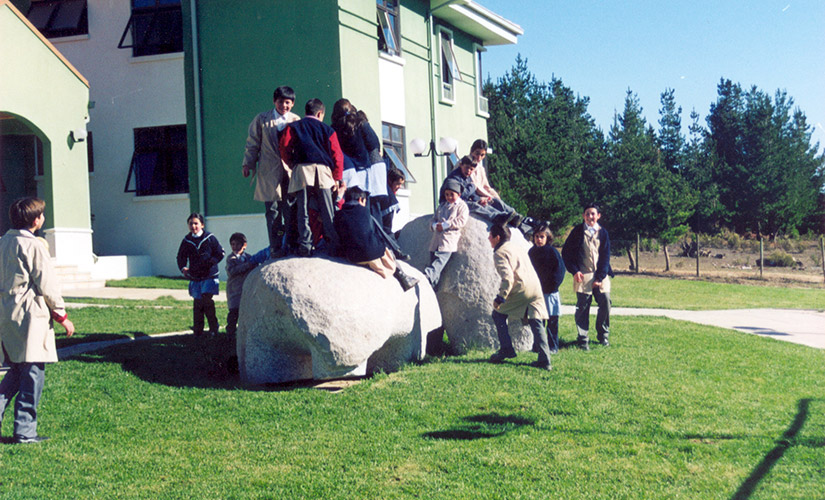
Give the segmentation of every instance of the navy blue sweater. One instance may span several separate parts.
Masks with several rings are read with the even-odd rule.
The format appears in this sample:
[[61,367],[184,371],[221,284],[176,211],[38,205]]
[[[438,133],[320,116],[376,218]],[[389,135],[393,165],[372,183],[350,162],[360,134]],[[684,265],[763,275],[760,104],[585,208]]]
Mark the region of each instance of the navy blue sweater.
[[336,232],[339,236],[341,245],[348,260],[355,263],[373,260],[382,256],[385,251],[385,243],[379,232],[378,226],[372,217],[369,210],[355,201],[349,201],[343,205],[342,209],[335,214],[334,225]]
[[190,233],[185,236],[179,248],[177,255],[177,262],[178,266],[181,270],[185,267],[189,267],[189,279],[196,281],[207,279],[217,278],[219,274],[218,263],[224,258],[224,250],[214,235],[204,230],[200,237],[196,237]]
[[[574,275],[580,271],[580,256],[582,247],[584,244],[584,224],[580,224],[573,229],[564,243],[562,251],[563,260],[568,272]],[[614,275],[610,263],[610,242],[607,230],[600,227],[599,234],[599,255],[594,276],[595,281],[602,281],[605,277]]]
[[529,256],[541,283],[543,293],[548,294],[558,292],[560,286],[563,281],[566,270],[564,263],[558,251],[551,244],[547,244],[543,246],[533,246],[528,252]]

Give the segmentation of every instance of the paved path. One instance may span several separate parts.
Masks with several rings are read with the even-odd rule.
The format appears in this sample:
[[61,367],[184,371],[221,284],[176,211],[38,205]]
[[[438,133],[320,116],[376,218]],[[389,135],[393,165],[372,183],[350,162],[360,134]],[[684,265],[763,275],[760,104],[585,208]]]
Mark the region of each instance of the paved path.
[[[747,309],[698,311],[613,307],[611,315],[660,316],[730,329],[796,343],[825,350],[825,311],[778,309]],[[163,296],[171,296],[180,300],[189,300],[188,290],[121,288],[107,287],[103,288],[73,290],[64,292],[64,297],[79,298],[87,297],[155,300]],[[562,306],[562,314],[573,315],[574,306]],[[216,297],[216,301],[226,301],[225,292]],[[125,339],[121,342],[127,342],[131,340]]]
[[[627,308],[613,307],[610,315],[660,316],[707,325],[721,327],[818,348],[825,349],[825,312],[809,310],[775,309],[742,309],[697,311],[639,308]],[[562,313],[573,315],[575,306],[562,306]]]

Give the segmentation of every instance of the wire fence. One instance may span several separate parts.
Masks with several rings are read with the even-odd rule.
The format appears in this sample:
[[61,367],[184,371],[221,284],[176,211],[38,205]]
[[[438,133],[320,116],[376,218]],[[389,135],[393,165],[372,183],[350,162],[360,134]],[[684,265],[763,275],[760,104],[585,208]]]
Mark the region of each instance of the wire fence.
[[701,235],[697,238],[686,238],[666,247],[654,239],[623,240],[611,239],[612,252],[611,263],[615,270],[641,273],[666,271],[684,275],[706,276],[733,275],[763,278],[769,275],[798,275],[802,281],[825,282],[825,236],[814,240],[789,240],[745,239],[730,241]]

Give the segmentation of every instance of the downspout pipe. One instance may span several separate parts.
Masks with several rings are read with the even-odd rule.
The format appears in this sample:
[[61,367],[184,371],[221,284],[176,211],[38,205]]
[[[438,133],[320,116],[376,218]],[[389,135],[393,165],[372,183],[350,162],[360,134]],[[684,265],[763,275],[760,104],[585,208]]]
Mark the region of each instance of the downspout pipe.
[[434,8],[429,9],[427,13],[428,47],[429,61],[429,84],[430,106],[430,117],[431,135],[430,148],[432,160],[432,176],[433,202],[434,212],[437,208],[440,188],[438,181],[438,160],[435,149],[437,133],[437,126],[436,113],[437,107],[436,100],[437,98],[434,86],[435,75],[434,68],[436,54],[434,52],[434,45],[433,12],[444,7],[454,3],[460,2],[464,3],[466,0],[448,0],[443,3],[438,5]]
[[193,83],[195,126],[197,152],[198,212],[205,215],[205,186],[204,163],[203,156],[204,152],[202,122],[202,114],[200,80],[200,61],[199,50],[197,0],[190,0],[192,45],[193,55]]

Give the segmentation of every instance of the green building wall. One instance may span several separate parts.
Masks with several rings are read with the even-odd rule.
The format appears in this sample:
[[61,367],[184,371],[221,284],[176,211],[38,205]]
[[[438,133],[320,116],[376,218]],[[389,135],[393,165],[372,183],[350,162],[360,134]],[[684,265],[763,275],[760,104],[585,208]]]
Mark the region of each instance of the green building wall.
[[[247,127],[256,114],[272,108],[272,91],[281,84],[295,88],[297,98],[294,112],[300,115],[308,98],[319,97],[328,107],[325,121],[329,124],[334,102],[344,96],[366,112],[375,131],[381,133],[379,58],[377,44],[376,3],[372,0],[249,0],[239,3],[216,0],[198,0],[194,19],[188,2],[182,2],[184,19],[196,22],[196,35],[184,32],[187,103],[189,130],[190,199],[193,211],[203,208],[208,216],[261,213],[262,204],[252,199],[254,189],[250,179],[240,176]],[[479,42],[453,27],[455,50],[464,81],[456,82],[456,102],[451,106],[439,102],[440,60],[437,31],[438,19],[427,29],[428,0],[401,0],[401,45],[403,58],[405,122],[406,143],[416,137],[428,140],[448,136],[459,140],[458,156],[466,155],[473,140],[486,137],[486,120],[475,112],[474,44]],[[418,182],[407,185],[411,192],[410,208],[413,213],[430,213],[434,206],[433,194],[446,174],[445,160],[439,156],[434,178],[431,158],[416,158],[408,151],[407,166]],[[202,164],[206,196],[201,200],[199,173]],[[199,148],[195,126],[199,111],[202,137]],[[198,58],[198,83],[195,79],[195,53]],[[430,42],[436,62],[430,64]]]
[[[319,0],[308,2],[297,0],[246,0],[242,3],[219,0],[200,0],[197,4],[197,40],[200,65],[200,103],[203,147],[199,150],[194,142],[195,130],[189,130],[190,196],[193,210],[199,210],[198,154],[202,155],[206,196],[204,202],[206,215],[213,216],[262,212],[262,204],[253,200],[254,186],[240,174],[248,126],[256,114],[273,108],[272,93],[280,85],[290,85],[296,92],[295,114],[303,116],[306,100],[318,97],[330,108],[340,94],[341,80],[339,26],[337,4],[335,0]],[[193,38],[189,32],[185,38],[188,122],[193,129],[196,121],[193,67]],[[185,19],[191,19],[188,2],[183,2]]]

